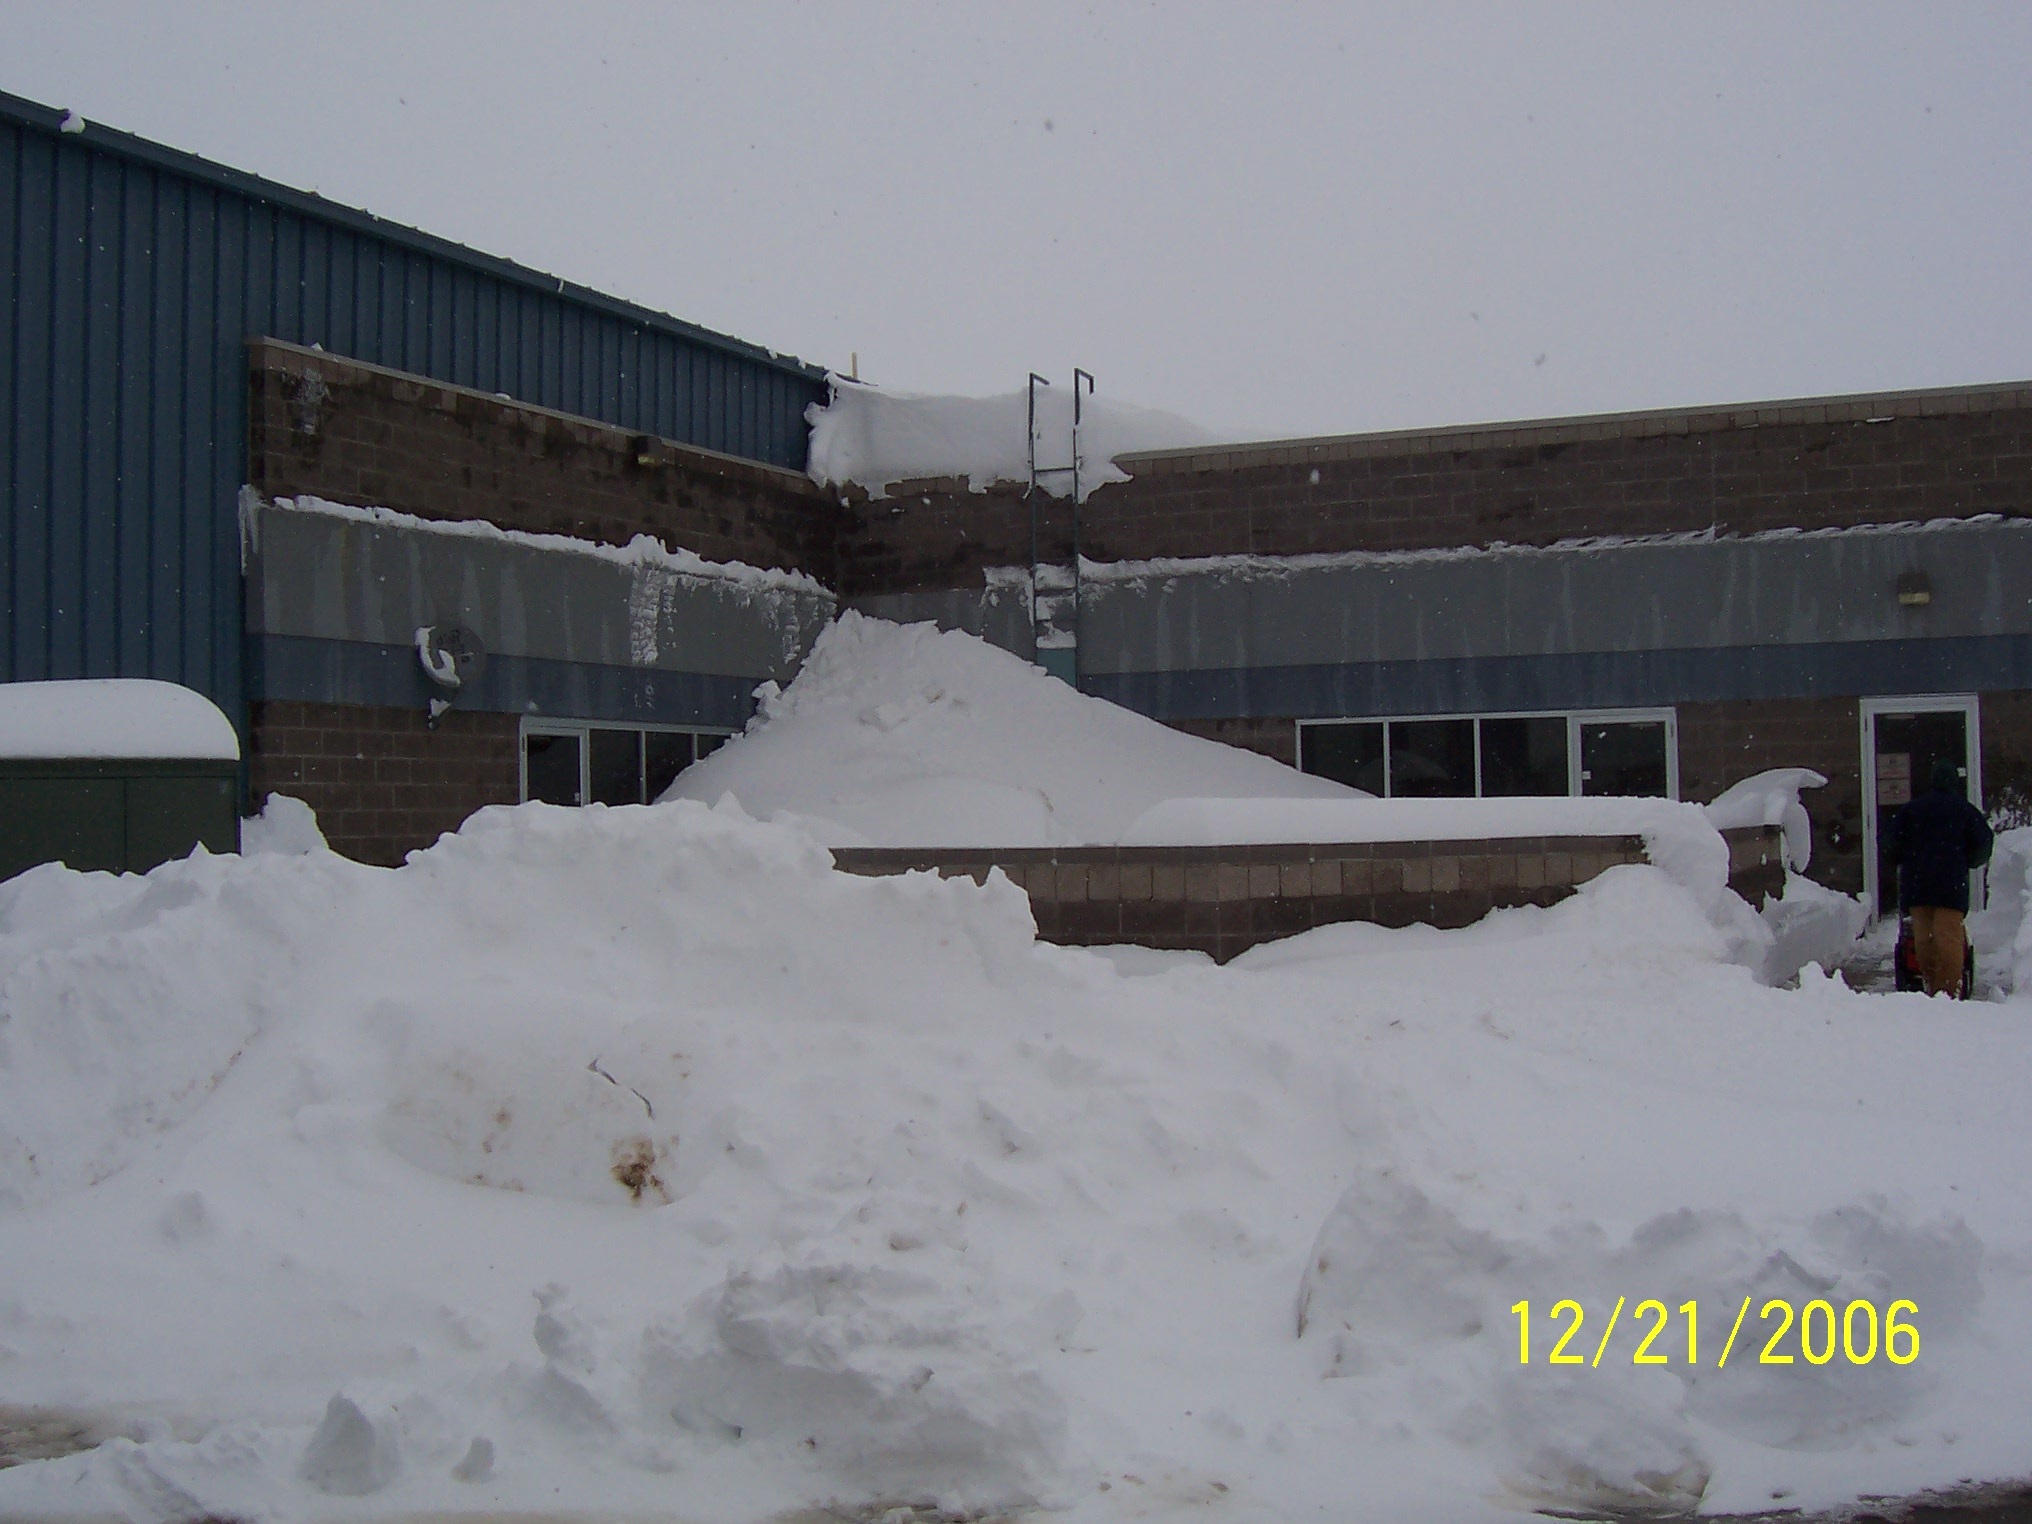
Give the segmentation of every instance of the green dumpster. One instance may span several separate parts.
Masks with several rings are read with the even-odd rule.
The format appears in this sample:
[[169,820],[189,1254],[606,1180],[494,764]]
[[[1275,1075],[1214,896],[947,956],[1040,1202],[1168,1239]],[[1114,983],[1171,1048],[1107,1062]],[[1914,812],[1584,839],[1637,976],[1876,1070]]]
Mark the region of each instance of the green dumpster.
[[199,843],[216,852],[237,851],[238,738],[223,713],[202,695],[174,684],[152,680],[108,679],[0,684],[0,880],[45,862],[60,861],[78,870],[142,871],[186,855]]

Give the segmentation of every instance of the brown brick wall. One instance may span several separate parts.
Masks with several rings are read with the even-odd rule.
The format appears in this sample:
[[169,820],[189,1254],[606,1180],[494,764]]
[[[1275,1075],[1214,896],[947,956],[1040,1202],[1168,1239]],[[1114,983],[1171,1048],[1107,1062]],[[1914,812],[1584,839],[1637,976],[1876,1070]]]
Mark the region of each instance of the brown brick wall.
[[516,716],[452,710],[431,730],[421,709],[362,707],[292,702],[258,702],[253,706],[249,762],[251,793],[257,807],[270,791],[294,796],[313,806],[328,843],[341,853],[367,863],[395,865],[411,850],[429,845],[482,806],[519,800],[519,722]]
[[655,440],[645,453],[637,436],[605,425],[288,345],[259,340],[250,346],[249,481],[269,497],[307,493],[347,504],[385,506],[429,519],[486,519],[504,527],[624,545],[640,533],[707,558],[806,571],[831,584],[835,577],[836,501],[796,474]]
[[1847,893],[1861,892],[1864,883],[1862,782],[1858,700],[1843,698],[1686,703],[1677,706],[1681,797],[1705,804],[1735,782],[1769,769],[1804,765],[1828,777],[1828,786],[1801,795],[1814,827],[1810,877]]
[[[837,566],[842,596],[873,595],[950,587],[980,587],[983,569],[1031,564],[1031,505],[1020,486],[1001,484],[983,492],[971,492],[963,482],[941,481],[897,485],[887,499],[871,500],[857,489],[841,494]],[[1036,498],[1039,557],[1046,565],[1070,562],[1072,517],[1069,502],[1040,493]]]
[[[1732,535],[1782,527],[1844,526],[1985,513],[2032,514],[2032,395],[2013,393],[1979,411],[1894,416],[1885,421],[1770,422],[1672,433],[1636,430],[1605,438],[1563,438],[1586,430],[1522,430],[1542,443],[1472,444],[1469,437],[1357,441],[1308,461],[1297,448],[1129,463],[1136,478],[1097,489],[1080,509],[1082,551],[1097,560],[1372,551],[1507,543],[1544,544],[1569,537],[1709,530]],[[850,505],[842,527],[840,573],[854,595],[974,584],[983,565],[1028,564],[1029,520],[1018,488],[976,494],[950,483],[927,483],[885,501]],[[1070,507],[1052,498],[1046,512],[1045,559],[1063,559],[1069,550]]]

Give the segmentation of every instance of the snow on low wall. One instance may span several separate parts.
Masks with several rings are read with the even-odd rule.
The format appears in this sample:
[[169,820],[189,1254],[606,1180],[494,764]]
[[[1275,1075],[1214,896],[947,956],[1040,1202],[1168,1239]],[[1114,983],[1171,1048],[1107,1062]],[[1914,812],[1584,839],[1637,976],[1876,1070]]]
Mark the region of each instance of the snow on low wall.
[[[1066,946],[1127,945],[1205,952],[1222,963],[1263,942],[1342,922],[1450,928],[1472,925],[1496,909],[1555,904],[1614,867],[1654,862],[1643,835],[1627,833],[1409,840],[1003,849],[834,848],[836,867],[871,876],[924,869],[983,882],[997,868],[1026,892],[1040,938]],[[1750,857],[1776,865],[1779,851],[1778,830],[1758,828]],[[1731,879],[1738,892],[1754,892],[1751,883]]]
[[1454,799],[1173,799],[1155,806],[1133,821],[1120,839],[1123,846],[1299,843],[1303,842],[1432,843],[1547,837],[1595,838],[1640,837],[1648,859],[1709,907],[1730,877],[1730,853],[1722,837],[1697,806],[1656,799],[1550,797]]

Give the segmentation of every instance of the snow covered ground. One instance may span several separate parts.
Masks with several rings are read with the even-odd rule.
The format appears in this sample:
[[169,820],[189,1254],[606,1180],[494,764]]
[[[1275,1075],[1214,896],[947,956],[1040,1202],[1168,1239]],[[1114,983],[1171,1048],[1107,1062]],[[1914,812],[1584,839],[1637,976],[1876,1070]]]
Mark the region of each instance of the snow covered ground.
[[[2032,1042],[2032,994],[1972,1004],[1853,992],[1809,966],[1793,990],[1751,976],[1739,927],[1689,874],[1622,866],[1555,908],[1502,912],[1465,931],[1328,926],[1216,966],[1199,955],[1044,946],[1012,884],[834,873],[825,840],[1014,821],[1042,840],[1110,839],[1166,797],[1304,796],[1327,786],[1165,731],[988,662],[965,639],[848,620],[767,719],[650,807],[492,809],[394,871],[326,852],[303,806],[273,800],[238,858],[197,856],[136,878],[38,868],[0,887],[0,1440],[26,1457],[96,1440],[95,1447],[0,1470],[0,1519],[373,1520],[511,1514],[725,1524],[997,1514],[1067,1520],[1513,1520],[1541,1508],[1647,1515],[1804,1508],[2032,1470],[2032,1142],[2019,1113]],[[1829,1305],[1827,1363],[1794,1325],[1763,1364],[1769,1302]],[[1880,1327],[1868,1364],[1844,1356],[1832,1319],[1866,1301]],[[1918,1358],[1894,1365],[1882,1317],[1905,1300]],[[1576,1365],[1549,1362],[1571,1298],[1584,1312]],[[814,798],[810,754],[828,752],[854,786]],[[1007,683],[1013,725],[991,724],[982,693]]]
[[[686,801],[644,808],[491,810],[401,870],[364,868],[319,850],[173,863],[140,880],[38,868],[0,890],[5,1052],[0,1064],[0,1386],[12,1406],[93,1416],[122,1439],[0,1473],[0,1516],[383,1518],[450,1510],[554,1508],[749,1522],[812,1504],[1046,1505],[1070,1520],[1505,1517],[1537,1505],[1760,1508],[2024,1472],[2032,1333],[2032,1147],[2017,1111],[2032,1035],[2027,1001],[1971,1006],[1755,984],[1687,893],[1653,868],[1618,868],[1555,910],[1506,912],[1464,932],[1328,927],[1216,967],[1192,955],[1084,953],[1035,943],[1024,897],[1006,882],[845,876],[800,829]],[[1740,1298],[1915,1300],[1924,1348],[1911,1366],[1714,1364]],[[1700,1303],[1701,1365],[1634,1366],[1632,1321],[1599,1366],[1570,1368],[1517,1364],[1516,1302],[1582,1301],[1594,1331],[1617,1296]]]

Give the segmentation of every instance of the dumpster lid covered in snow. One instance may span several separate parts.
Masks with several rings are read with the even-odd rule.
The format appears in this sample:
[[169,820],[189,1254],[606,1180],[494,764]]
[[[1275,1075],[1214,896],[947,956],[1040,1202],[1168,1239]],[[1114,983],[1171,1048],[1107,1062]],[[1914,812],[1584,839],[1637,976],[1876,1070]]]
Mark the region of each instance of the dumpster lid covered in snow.
[[174,683],[146,678],[19,682],[0,684],[0,759],[190,759],[237,761],[240,755],[238,737],[224,713],[204,695]]

